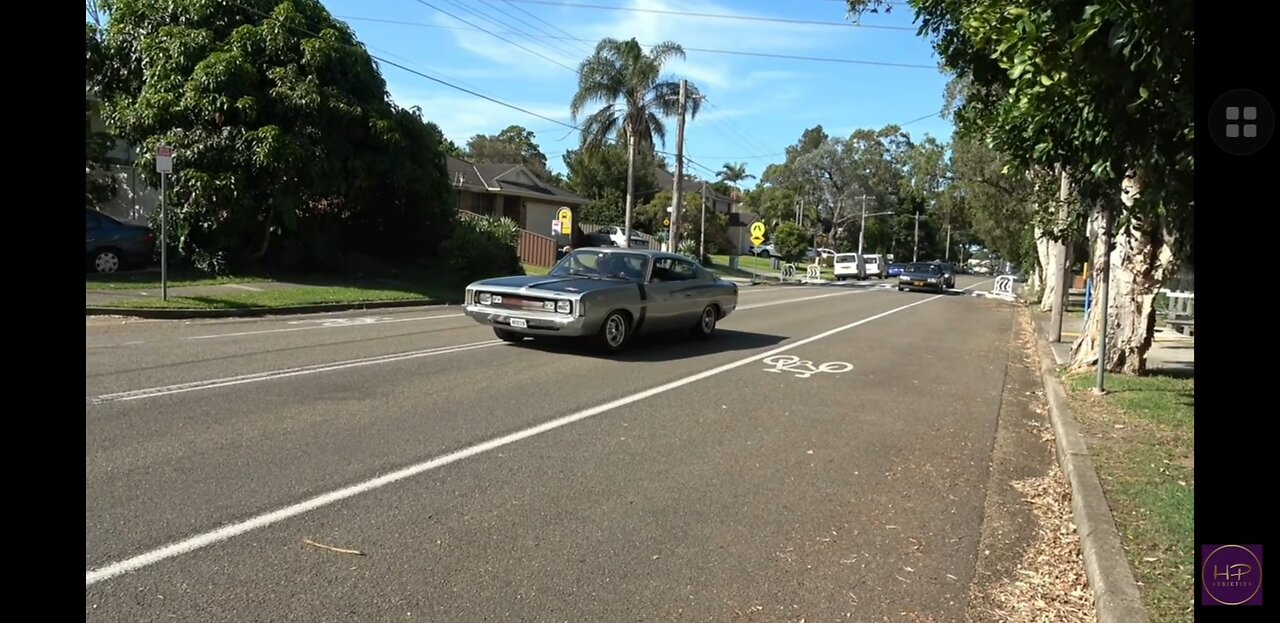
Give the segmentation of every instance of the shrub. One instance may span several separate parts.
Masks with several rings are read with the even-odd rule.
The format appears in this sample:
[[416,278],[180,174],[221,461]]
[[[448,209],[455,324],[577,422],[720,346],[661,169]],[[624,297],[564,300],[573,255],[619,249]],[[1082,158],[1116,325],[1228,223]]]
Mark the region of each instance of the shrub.
[[520,230],[511,219],[480,219],[460,221],[452,236],[440,244],[440,254],[453,272],[453,277],[458,284],[465,284],[476,280],[499,276],[521,274],[522,270],[516,247]]

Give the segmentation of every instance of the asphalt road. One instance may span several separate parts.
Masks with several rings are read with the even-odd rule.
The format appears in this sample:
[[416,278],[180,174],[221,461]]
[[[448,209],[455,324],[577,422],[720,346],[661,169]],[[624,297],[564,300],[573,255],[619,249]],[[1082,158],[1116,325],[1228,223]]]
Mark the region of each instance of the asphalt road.
[[[667,337],[608,359],[570,346],[508,345],[452,307],[234,321],[87,321],[87,409],[86,616],[93,621],[410,620],[912,620],[953,620],[962,609],[973,574],[1014,315],[1009,304],[955,293],[947,297],[875,287],[745,287],[739,309],[708,344]],[[779,369],[778,357],[798,358],[821,370],[810,375]],[[991,283],[961,276],[960,287]]]

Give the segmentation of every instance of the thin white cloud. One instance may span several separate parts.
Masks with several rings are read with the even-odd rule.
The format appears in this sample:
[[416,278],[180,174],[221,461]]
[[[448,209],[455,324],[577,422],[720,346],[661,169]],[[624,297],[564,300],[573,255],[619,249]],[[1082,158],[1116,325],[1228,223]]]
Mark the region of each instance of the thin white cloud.
[[[389,87],[393,100],[402,107],[420,106],[425,119],[437,124],[448,138],[461,146],[471,137],[477,134],[494,134],[510,125],[519,125],[528,129],[541,130],[538,137],[539,142],[550,144],[571,130],[553,122],[462,93],[454,94],[431,93],[420,88],[392,83]],[[512,103],[531,112],[565,123],[569,123],[567,106],[562,103],[532,103]]]

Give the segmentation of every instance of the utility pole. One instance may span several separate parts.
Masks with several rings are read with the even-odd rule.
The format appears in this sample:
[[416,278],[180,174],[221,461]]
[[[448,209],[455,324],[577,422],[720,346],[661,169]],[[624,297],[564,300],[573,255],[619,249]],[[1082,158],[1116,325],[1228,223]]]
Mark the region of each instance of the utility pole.
[[670,252],[678,252],[679,246],[679,222],[682,199],[683,151],[688,84],[687,80],[681,80],[680,85],[678,105],[678,129],[676,147],[676,169],[673,184],[673,192],[670,222]]
[[699,254],[698,261],[700,265],[706,256],[705,247],[706,206],[707,205],[706,186],[704,183],[701,198],[701,218],[700,231]]
[[866,195],[862,195],[854,198],[861,202],[861,207],[860,226],[858,242],[858,252],[859,260],[860,262],[863,255],[864,245],[864,237],[867,214],[866,205],[866,200],[872,198]]
[[951,224],[948,217],[948,221],[946,227],[946,238],[944,248],[945,248],[944,255],[944,261],[949,261],[949,257],[951,234],[952,233]]
[[1103,249],[1099,287],[1098,301],[1094,303],[1096,313],[1100,313],[1099,323],[1100,327],[1099,336],[1095,394],[1106,394],[1105,383],[1105,375],[1107,363],[1107,348],[1109,313],[1108,314],[1109,279],[1111,271],[1111,252],[1114,238],[1112,212],[1109,205],[1103,205]]
[[918,261],[918,248],[919,234],[920,212],[917,210],[915,218],[914,243],[913,244],[913,263]]
[[[1052,303],[1048,341],[1052,343],[1060,342],[1062,338],[1062,329],[1064,317],[1065,304],[1068,299],[1068,283],[1067,274],[1069,270],[1069,247],[1064,239],[1056,242],[1054,252],[1055,269],[1053,276],[1055,283],[1055,296]],[[1059,224],[1066,221],[1066,201],[1069,195],[1069,185],[1066,172],[1059,167],[1060,177],[1060,189]]]

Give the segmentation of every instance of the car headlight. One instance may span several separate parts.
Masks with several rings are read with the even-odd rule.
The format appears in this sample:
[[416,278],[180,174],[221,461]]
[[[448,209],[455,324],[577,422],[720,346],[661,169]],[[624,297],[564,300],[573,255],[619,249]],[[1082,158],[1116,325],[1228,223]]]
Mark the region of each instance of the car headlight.
[[571,312],[572,306],[571,302],[567,300],[561,300],[557,301],[555,306],[557,313],[565,314],[569,314]]
[[492,300],[491,294],[486,292],[481,292],[478,297],[479,302],[483,305],[487,305],[491,304]]

